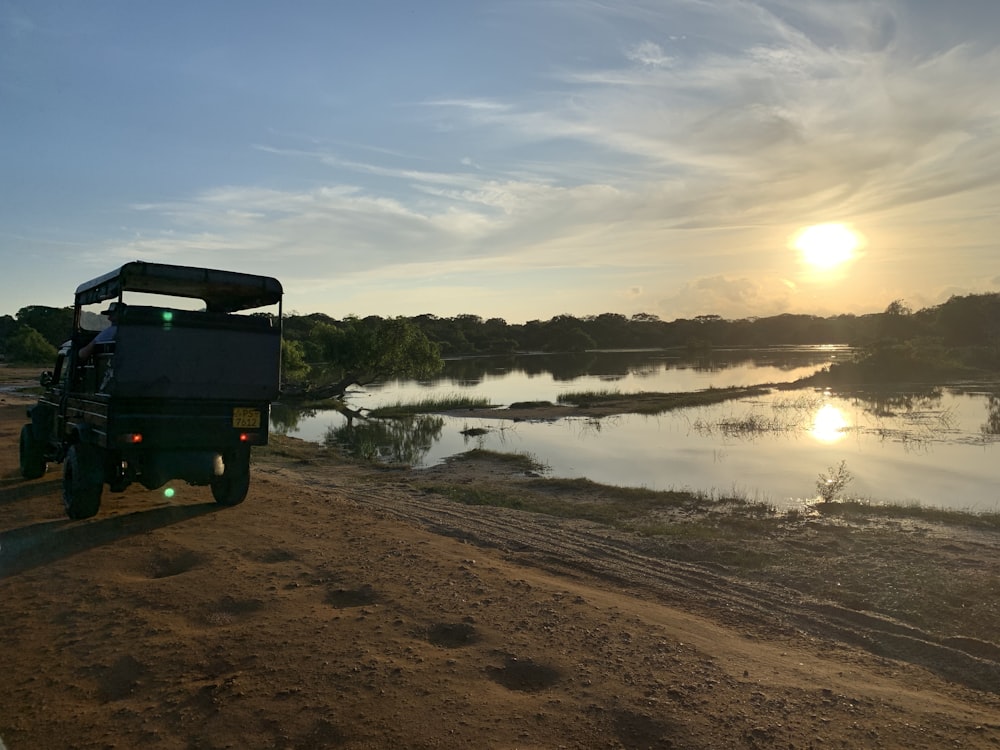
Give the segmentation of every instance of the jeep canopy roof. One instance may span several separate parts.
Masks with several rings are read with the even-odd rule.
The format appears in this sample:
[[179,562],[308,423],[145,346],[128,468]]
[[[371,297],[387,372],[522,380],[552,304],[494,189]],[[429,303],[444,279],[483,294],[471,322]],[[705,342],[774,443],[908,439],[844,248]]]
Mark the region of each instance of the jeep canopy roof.
[[273,278],[229,271],[133,261],[114,271],[81,284],[76,290],[76,306],[92,304],[120,297],[123,291],[162,294],[203,300],[209,312],[232,312],[251,309],[280,303],[283,291],[280,282]]

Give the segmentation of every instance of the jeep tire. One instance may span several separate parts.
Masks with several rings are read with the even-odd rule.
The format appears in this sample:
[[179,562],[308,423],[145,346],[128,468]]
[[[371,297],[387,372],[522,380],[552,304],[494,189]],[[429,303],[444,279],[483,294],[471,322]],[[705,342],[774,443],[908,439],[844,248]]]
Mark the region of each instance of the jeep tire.
[[71,444],[64,461],[63,474],[63,497],[66,514],[71,519],[84,519],[96,515],[99,510],[104,481],[101,457],[97,447],[80,443]]
[[240,504],[245,498],[249,488],[250,477],[249,468],[250,452],[248,448],[234,450],[223,455],[224,473],[212,479],[211,488],[213,496],[217,503],[224,506],[234,506]]
[[44,453],[44,444],[35,437],[33,425],[27,424],[22,427],[20,438],[19,454],[20,462],[20,473],[24,479],[37,479],[44,475],[46,468],[46,461]]

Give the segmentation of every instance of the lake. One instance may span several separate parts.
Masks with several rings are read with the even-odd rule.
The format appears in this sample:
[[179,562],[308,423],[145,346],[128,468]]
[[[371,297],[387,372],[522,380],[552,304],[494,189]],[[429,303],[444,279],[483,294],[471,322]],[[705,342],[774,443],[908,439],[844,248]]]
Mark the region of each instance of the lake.
[[[336,410],[302,412],[276,405],[272,414],[272,431],[320,442],[334,440],[368,457],[426,467],[473,448],[530,454],[548,467],[547,476],[584,477],[601,483],[663,489],[688,489],[722,496],[733,493],[787,510],[816,500],[818,478],[843,462],[853,477],[844,494],[877,502],[911,503],[976,512],[1000,512],[1000,485],[997,481],[1000,456],[1000,385],[986,384],[931,387],[924,392],[887,395],[826,392],[808,389],[774,391],[768,395],[649,416],[638,415],[517,422],[432,415],[346,427],[346,419]],[[455,395],[487,399],[500,407],[521,401],[555,401],[560,394],[574,391],[671,392],[794,381],[852,354],[845,347],[800,347],[699,352],[594,352],[581,355],[529,355],[448,360],[443,374],[431,381],[391,381],[350,393],[347,403],[355,409]]]

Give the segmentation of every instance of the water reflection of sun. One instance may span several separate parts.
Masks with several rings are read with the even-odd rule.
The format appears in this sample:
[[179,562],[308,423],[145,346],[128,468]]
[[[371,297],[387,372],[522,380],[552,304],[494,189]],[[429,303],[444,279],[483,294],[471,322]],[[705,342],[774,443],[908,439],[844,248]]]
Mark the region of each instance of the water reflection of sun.
[[822,443],[832,443],[837,442],[845,437],[846,431],[850,424],[845,414],[838,408],[830,404],[824,404],[816,413],[813,420],[813,425],[808,433]]

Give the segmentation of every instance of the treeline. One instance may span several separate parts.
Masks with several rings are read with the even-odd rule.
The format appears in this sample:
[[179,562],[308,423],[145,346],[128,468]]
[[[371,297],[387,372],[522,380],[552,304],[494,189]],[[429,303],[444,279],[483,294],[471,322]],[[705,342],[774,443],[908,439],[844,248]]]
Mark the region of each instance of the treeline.
[[[946,346],[979,347],[1000,351],[1000,293],[954,296],[941,305],[913,311],[901,300],[894,301],[883,312],[860,315],[844,314],[828,317],[798,314],[786,314],[757,318],[725,319],[715,314],[665,321],[645,312],[630,317],[613,313],[581,317],[561,315],[545,321],[535,320],[520,324],[469,314],[446,318],[428,314],[391,319],[374,316],[337,319],[320,313],[285,316],[284,335],[295,361],[312,363],[329,361],[332,349],[343,343],[336,334],[347,329],[355,331],[385,331],[390,320],[397,323],[396,330],[418,330],[446,357],[525,352],[571,352],[591,349],[696,348],[780,345],[840,344],[862,347],[886,341],[930,340]],[[0,355],[10,362],[48,362],[72,328],[72,308],[32,306],[20,309],[15,316],[0,316]]]
[[[442,317],[427,314],[406,318],[448,357],[525,352],[570,352],[594,349],[614,349],[744,347],[783,345],[840,344],[864,347],[881,342],[926,339],[953,346],[1000,346],[1000,294],[990,294],[955,296],[943,304],[913,312],[901,299],[893,302],[883,312],[860,315],[845,314],[828,317],[799,314],[784,314],[762,318],[725,319],[715,314],[664,322],[654,315],[642,313],[629,317],[613,313],[582,317],[561,315],[545,321],[536,320],[514,325],[499,318],[484,319],[473,314]],[[319,313],[285,318],[284,329],[286,340],[299,342],[308,361],[320,361],[324,358],[321,337],[314,335],[326,326],[340,327],[344,322]],[[375,327],[385,320],[377,315],[359,319],[350,317],[351,324]]]

